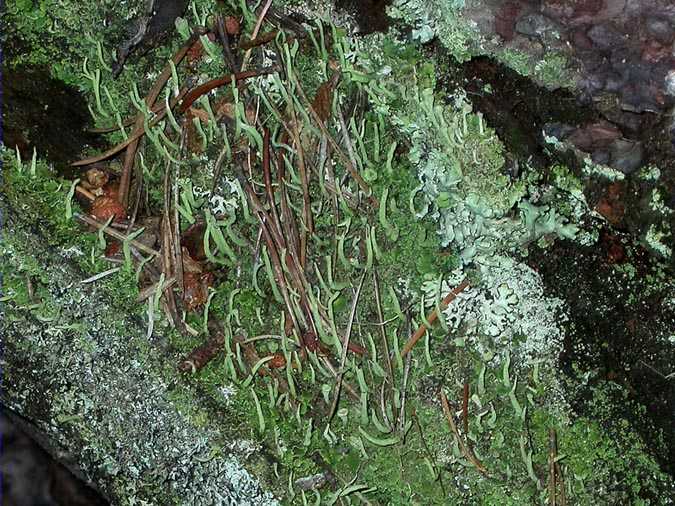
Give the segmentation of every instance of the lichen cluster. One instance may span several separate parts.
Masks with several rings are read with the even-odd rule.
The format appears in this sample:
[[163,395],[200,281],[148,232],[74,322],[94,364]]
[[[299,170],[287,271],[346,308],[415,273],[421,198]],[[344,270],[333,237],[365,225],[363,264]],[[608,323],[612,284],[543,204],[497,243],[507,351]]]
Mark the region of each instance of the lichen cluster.
[[[225,504],[252,491],[260,503],[274,501],[227,456],[230,451],[245,458],[261,449],[272,456],[275,494],[293,504],[320,503],[518,504],[546,501],[549,429],[556,429],[568,496],[580,504],[640,500],[639,482],[652,494],[673,488],[628,429],[624,439],[605,434],[595,422],[572,417],[556,361],[563,342],[564,302],[547,294],[540,275],[522,261],[529,246],[564,239],[591,242],[597,233],[586,222],[589,212],[577,181],[565,167],[553,167],[553,182],[543,183],[535,168],[528,167],[515,178],[505,168],[505,148],[464,94],[439,91],[437,78],[445,69],[419,50],[435,33],[460,59],[470,57],[471,26],[447,28],[440,20],[457,21],[462,2],[396,2],[391,12],[417,19],[410,40],[396,31],[355,39],[334,25],[318,21],[305,27],[313,34],[303,45],[280,36],[259,55],[261,65],[281,64],[285,71],[255,78],[246,97],[235,87],[203,97],[198,105],[211,120],[216,101],[226,95],[234,111],[230,127],[194,121],[200,152],[185,156],[172,136],[181,130],[170,118],[146,131],[149,139],[141,160],[151,210],[161,208],[163,167],[176,167],[177,208],[182,231],[199,220],[205,223],[204,254],[221,275],[200,311],[186,315],[187,334],[169,330],[160,312],[148,301],[149,316],[135,303],[136,275],[129,266],[97,283],[98,290],[114,297],[134,318],[151,323],[149,342],[136,338],[130,351],[121,322],[85,303],[89,292],[73,287],[67,297],[46,292],[34,326],[37,343],[25,345],[36,361],[67,344],[77,347],[56,356],[49,368],[71,368],[52,391],[55,435],[69,431],[93,442],[86,461],[93,462],[138,505],[163,478],[170,480],[173,495],[162,504]],[[308,265],[310,312],[301,314],[295,292],[288,312],[266,246],[258,248],[256,211],[231,166],[247,154],[256,186],[264,188],[256,164],[264,142],[246,102],[255,101],[259,120],[272,130],[272,145],[286,156],[289,201],[294,211],[302,207],[297,145],[275,145],[292,114],[308,159],[318,164],[309,195],[317,208]],[[24,172],[7,177],[5,187],[12,204],[30,202],[26,222],[44,222],[55,243],[90,275],[104,270],[99,238],[78,228],[64,211],[72,182],[58,181],[40,161],[35,174],[5,150],[5,162]],[[68,69],[74,75],[85,56],[99,63],[84,81],[94,118],[102,125],[142,107],[138,87],[130,81],[112,81],[97,53],[110,42],[98,39],[69,54]],[[342,390],[324,355],[305,353],[285,327],[290,314],[316,322],[319,340],[338,358],[347,327],[366,353],[345,355]],[[224,351],[200,371],[182,378],[173,371],[175,362],[207,337],[209,317],[223,322],[226,338]],[[348,155],[327,155],[326,140],[300,90],[313,99],[338,66],[342,77],[326,105],[326,129]],[[3,249],[15,268],[41,278],[48,288],[63,278],[55,267],[41,273],[35,255]],[[27,325],[27,294],[20,277],[13,276],[8,296],[21,324]],[[400,353],[403,343],[434,309],[442,317],[426,330],[424,339],[406,358]],[[201,83],[221,73],[219,48],[214,46],[191,77]],[[449,396],[458,420],[467,421],[459,439],[448,429],[439,402],[439,391]],[[193,1],[181,29],[209,21],[214,3]],[[127,80],[152,76],[146,67],[170,53],[166,48],[138,64],[130,63]],[[302,484],[312,477],[325,476],[327,466],[337,478],[331,489],[304,490]],[[256,15],[243,3],[229,2],[225,11],[240,16],[249,34]],[[440,300],[467,277],[471,284],[445,309]],[[170,356],[157,358],[154,349],[162,333],[169,340]],[[247,364],[242,343],[254,343],[259,360]],[[369,196],[349,175],[350,162],[370,189]],[[98,434],[112,432],[129,444],[114,447]],[[591,476],[592,465],[600,460],[613,471]],[[274,374],[267,371],[270,361],[281,355],[285,364]],[[228,161],[219,180],[213,181],[219,156]],[[487,473],[474,464],[459,443],[469,446]],[[221,422],[233,440],[215,442]],[[146,370],[162,376],[169,384],[151,384]],[[79,318],[88,321],[85,328],[58,327]],[[167,101],[183,78],[176,74],[167,89]],[[74,387],[94,388],[96,378],[103,378],[94,397]],[[360,281],[364,284],[350,324],[350,314]],[[218,405],[216,411],[194,404],[198,398]],[[143,421],[150,419],[156,424],[149,438]],[[363,211],[369,197],[377,199],[375,209]],[[341,398],[333,417],[328,408],[339,394]],[[144,484],[144,471],[161,470]],[[108,138],[113,144],[125,135],[118,131]],[[217,413],[229,414],[236,420],[225,423]],[[613,482],[619,473],[630,488]],[[197,398],[185,383],[204,393]],[[203,429],[197,437],[186,425]]]

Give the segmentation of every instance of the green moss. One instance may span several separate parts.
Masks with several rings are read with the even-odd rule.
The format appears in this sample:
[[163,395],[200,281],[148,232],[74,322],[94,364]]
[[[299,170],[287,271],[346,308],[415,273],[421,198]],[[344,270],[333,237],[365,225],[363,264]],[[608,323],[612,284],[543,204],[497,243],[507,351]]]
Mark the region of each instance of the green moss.
[[[630,423],[621,415],[615,412],[616,396],[624,397],[623,402],[629,403],[619,386],[606,383],[594,388],[594,398],[590,405],[593,418],[584,417],[578,419],[560,435],[560,452],[565,455],[564,461],[568,469],[568,479],[573,492],[579,499],[579,504],[597,504],[598,500],[608,504],[661,504],[663,499],[672,495],[675,486],[671,478],[659,468],[658,464],[648,452],[644,443],[631,427]],[[637,408],[636,416],[644,416],[644,408]],[[655,432],[654,437],[659,439],[659,434]]]
[[[392,388],[384,378],[385,362],[380,343],[374,287],[366,277],[352,340],[370,349],[371,336],[377,352],[366,357],[349,356],[344,379],[367,396],[367,411],[343,398],[328,428],[325,412],[336,380],[303,362],[303,370],[288,370],[297,392],[293,402],[278,402],[270,376],[234,381],[224,352],[194,375],[175,376],[175,362],[204,342],[205,335],[183,336],[174,331],[166,332],[172,353],[160,374],[174,387],[167,397],[182,416],[201,428],[217,423],[241,444],[260,445],[281,465],[274,489],[299,504],[302,496],[288,482],[323,471],[313,458],[318,454],[329,463],[342,485],[352,482],[376,488],[363,495],[377,504],[526,504],[545,500],[548,429],[558,429],[563,470],[569,475],[570,497],[582,504],[623,476],[610,497],[621,501],[667,486],[665,479],[648,480],[645,475],[657,469],[633,436],[616,443],[594,422],[583,418],[570,423],[562,414],[559,387],[551,362],[530,363],[519,350],[531,341],[540,346],[542,339],[515,332],[504,345],[513,353],[513,363],[504,370],[505,356],[490,338],[487,325],[474,342],[463,328],[446,330],[437,322],[427,343],[418,343],[408,374],[407,414],[416,413],[423,437],[415,424],[404,433],[382,430],[379,388]],[[490,243],[483,252],[503,251],[524,237],[528,241],[566,226],[557,211],[524,200],[530,179],[512,180],[503,172],[504,146],[462,95],[447,98],[435,85],[443,69],[413,46],[380,34],[349,42],[338,29],[328,55],[343,60],[343,80],[334,93],[349,123],[353,103],[363,99],[368,105],[350,130],[358,168],[381,203],[387,195],[384,213],[357,211],[340,206],[341,220],[351,218],[352,227],[345,241],[346,266],[339,261],[333,240],[336,223],[328,204],[317,218],[307,275],[314,287],[320,285],[310,264],[315,261],[324,271],[324,256],[332,256],[334,281],[345,284],[333,301],[337,331],[342,333],[348,319],[353,291],[367,261],[366,239],[373,229],[381,252],[373,262],[380,277],[385,321],[399,315],[388,288],[393,288],[401,308],[414,316],[409,326],[391,320],[384,332],[390,348],[399,347],[420,319],[417,297],[427,281],[436,280],[475,258],[486,236],[497,236],[498,247]],[[208,311],[234,332],[244,331],[248,337],[280,333],[282,306],[274,300],[263,268],[258,274],[262,297],[252,286],[253,267],[249,248],[231,246],[236,258],[223,261]],[[56,247],[79,247],[81,267],[90,274],[102,270],[95,237],[64,217],[64,205],[68,183],[52,179],[45,164],[39,162],[36,177],[10,169],[5,185],[12,202],[26,202],[26,212],[43,223]],[[457,23],[462,2],[435,2],[429,5],[395,2],[395,9],[416,9],[415,16],[428,16],[414,26],[414,36],[423,41],[432,29],[461,61],[473,54],[467,42],[474,32],[470,26],[443,27],[428,17],[435,3]],[[462,455],[437,403],[439,389],[444,388],[457,410],[463,382],[470,383],[469,430],[463,435],[492,475],[484,478]],[[513,280],[495,287],[488,271],[479,282],[489,292],[481,318],[502,322],[518,314],[512,302],[549,313],[553,307],[512,293]],[[156,70],[181,41],[176,41],[128,67],[127,78],[113,84],[105,71],[101,73],[121,114],[132,112],[127,98],[133,80],[146,80],[149,66]],[[221,139],[214,135],[204,155],[181,166],[181,200],[198,197],[189,187],[210,188],[212,163]],[[309,43],[298,48],[293,67],[310,99],[325,78],[326,62]],[[69,41],[67,61],[58,74],[88,89],[93,111],[97,107],[90,84],[77,75],[84,56],[96,63],[95,39]],[[136,280],[128,269],[99,282],[125,312],[138,312]],[[147,149],[145,177],[153,210],[162,207],[161,156]],[[13,304],[29,304],[22,273],[40,276],[39,262],[28,259],[17,274],[7,273]],[[238,235],[255,242],[258,227],[244,221],[242,209],[235,204],[227,209],[237,217],[232,226]],[[551,170],[556,186],[571,193],[580,191],[580,182],[562,166]],[[631,458],[592,481],[586,477],[594,461],[612,462],[622,450]],[[211,404],[229,407],[227,420],[213,420],[210,409],[195,404],[194,389],[205,394]],[[537,72],[545,79],[561,79],[564,61],[554,58],[540,63]],[[194,73],[211,77],[223,73],[218,61],[205,61]],[[255,342],[260,357],[278,350],[277,340]],[[203,216],[208,204],[197,198],[189,209],[195,219]],[[405,373],[394,354],[394,386],[401,387]],[[203,331],[203,314],[187,315],[191,327]],[[511,64],[529,72],[530,63],[514,52]],[[279,128],[263,106],[260,116],[267,126]],[[372,439],[400,438],[398,442],[379,447]],[[150,343],[138,343],[140,356],[152,354]],[[312,183],[312,200],[329,199]],[[46,301],[41,317],[54,317],[53,308]],[[102,13],[87,8],[82,17],[91,20]],[[198,13],[213,8],[213,2],[198,2]],[[341,162],[333,166],[339,179],[347,171]],[[330,293],[318,293],[319,303],[327,307]],[[244,29],[251,29],[252,15],[246,11]],[[344,188],[356,193],[354,182],[347,177]],[[36,43],[33,27],[22,37]],[[198,163],[207,168],[199,174],[191,168]],[[293,205],[301,192],[290,188]],[[520,201],[524,217],[513,216]],[[343,136],[328,123],[336,140]],[[555,347],[528,351],[543,354]]]

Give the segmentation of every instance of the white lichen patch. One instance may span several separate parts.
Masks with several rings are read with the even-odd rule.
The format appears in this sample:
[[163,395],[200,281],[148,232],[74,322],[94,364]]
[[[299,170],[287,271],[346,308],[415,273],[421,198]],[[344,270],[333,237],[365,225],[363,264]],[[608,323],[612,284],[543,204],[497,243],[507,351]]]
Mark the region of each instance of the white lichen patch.
[[[463,337],[465,344],[479,351],[485,360],[499,360],[501,350],[509,349],[514,357],[520,357],[523,363],[531,363],[537,360],[544,360],[553,363],[562,348],[563,334],[562,325],[567,318],[564,312],[564,304],[562,300],[545,295],[542,277],[528,266],[506,256],[493,257],[491,264],[480,264],[481,283],[477,286],[471,286],[462,292],[444,311],[445,321],[450,330]],[[452,273],[448,280],[442,281],[441,293],[446,294],[464,277],[464,273],[459,269]],[[430,307],[434,304],[438,282],[428,282],[423,285]]]

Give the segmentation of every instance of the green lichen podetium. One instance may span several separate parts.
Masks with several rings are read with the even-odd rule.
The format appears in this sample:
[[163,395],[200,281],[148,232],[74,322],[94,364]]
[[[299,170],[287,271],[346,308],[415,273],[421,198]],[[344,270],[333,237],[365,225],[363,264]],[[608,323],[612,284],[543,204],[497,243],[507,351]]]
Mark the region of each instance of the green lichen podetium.
[[[276,504],[271,494],[260,491],[259,483],[239,463],[237,450],[224,444],[238,442],[236,437],[214,422],[223,412],[205,417],[201,412],[177,409],[178,404],[200,405],[203,401],[194,391],[184,391],[175,370],[175,358],[164,356],[160,348],[148,346],[144,325],[132,311],[136,288],[133,273],[123,272],[116,283],[110,276],[90,285],[80,283],[88,274],[87,263],[78,262],[83,237],[96,241],[96,234],[87,234],[55,213],[59,201],[62,214],[64,192],[57,191],[58,183],[49,178],[48,168],[38,161],[36,175],[10,172],[17,169],[5,160],[2,202],[5,229],[0,247],[0,273],[4,281],[1,325],[5,379],[2,403],[36,421],[56,446],[75,452],[75,460],[116,504],[185,504],[185,497],[200,497],[194,504],[215,504],[226,495],[233,501],[256,498],[262,504]],[[32,278],[33,300],[28,300],[27,279]],[[170,366],[172,373],[164,378],[162,372]]]
[[[327,502],[341,490],[349,493],[342,503],[358,502],[357,493],[377,504],[519,504],[545,501],[548,428],[557,427],[564,472],[584,472],[584,464],[613,446],[608,437],[593,427],[594,449],[585,453],[573,441],[590,424],[585,420],[569,421],[554,362],[562,344],[558,319],[562,302],[545,296],[540,275],[508,255],[542,235],[565,236],[569,222],[555,209],[530,200],[531,180],[511,179],[504,171],[504,147],[462,94],[450,97],[437,89],[436,75],[444,71],[433,59],[423,58],[418,47],[398,41],[393,33],[348,40],[344,31],[323,27],[335,36],[327,55],[343,64],[343,77],[333,98],[348,118],[353,113],[357,132],[348,127],[362,174],[379,200],[389,191],[383,219],[377,210],[351,210],[339,205],[341,221],[352,220],[344,246],[347,266],[338,260],[332,238],[336,226],[329,202],[313,179],[310,191],[313,202],[326,198],[311,243],[308,267],[312,291],[320,285],[310,265],[316,262],[326,278],[325,257],[333,255],[334,286],[316,292],[319,304],[334,311],[337,334],[344,335],[354,290],[367,264],[367,236],[374,229],[382,255],[371,261],[380,278],[385,340],[392,351],[393,377],[388,379],[371,273],[367,271],[351,341],[369,349],[371,336],[376,347],[374,356],[348,355],[344,378],[366,401],[354,403],[343,390],[336,416],[328,424],[326,409],[335,392],[335,378],[307,360],[279,372],[281,378],[293,381],[294,389],[283,402],[271,376],[250,375],[246,367],[234,378],[228,360],[238,368],[236,353],[221,353],[200,371],[177,378],[174,363],[203,342],[205,334],[201,314],[187,315],[187,321],[200,335],[185,336],[171,330],[163,334],[171,346],[170,359],[157,366],[171,391],[163,392],[176,410],[161,414],[162,429],[183,418],[199,428],[218,426],[233,439],[208,446],[199,441],[199,455],[181,459],[180,464],[218,472],[220,450],[230,446],[252,454],[262,450],[279,467],[273,490],[291,504],[305,503],[293,480],[325,471],[316,456],[320,455],[337,477],[337,490],[320,490],[319,503]],[[221,263],[208,314],[224,322],[228,332],[261,338],[255,345],[260,358],[281,351],[283,305],[275,301],[263,267],[258,276],[262,295],[252,288],[253,256],[248,248],[232,244],[234,260],[215,244],[212,253]],[[190,210],[195,220],[218,214],[216,226],[225,234],[225,221],[233,214],[235,234],[256,244],[258,225],[247,221],[235,194],[222,195],[222,214],[206,199],[219,139],[210,142],[205,153],[179,169],[179,198],[197,198]],[[485,478],[460,453],[438,405],[438,390],[443,388],[457,411],[463,382],[470,383],[469,436],[460,431],[493,476]],[[429,339],[416,345],[408,370],[396,351],[433,306],[440,286],[444,296],[462,277],[471,274],[473,287],[440,317],[447,329],[438,322],[429,331]],[[292,66],[309,98],[327,77],[320,72],[326,65],[308,44],[299,47]],[[394,387],[400,390],[407,380],[406,421],[411,422],[415,411],[423,436],[414,424],[405,431],[383,429],[382,405],[396,405]],[[597,483],[575,480],[569,497],[584,503],[612,483],[613,476],[603,475]],[[275,84],[262,77],[249,89],[254,96],[262,88],[284,115],[290,107]],[[57,401],[69,423],[81,416],[71,394],[60,392]],[[157,206],[163,196],[157,169],[146,179]],[[445,38],[463,52],[469,32],[447,32]],[[301,192],[297,180],[289,174],[291,205],[301,208]],[[317,128],[305,122],[302,100],[293,103],[305,136]],[[259,119],[274,131],[281,131],[271,112],[261,105]],[[633,440],[631,462],[642,459],[649,470],[653,464]],[[336,127],[335,107],[327,128],[342,146],[344,132]],[[84,235],[64,221],[63,242]],[[66,184],[52,203],[36,214],[54,215]],[[22,175],[13,191],[19,196],[20,186],[59,184],[29,181]],[[336,158],[333,167],[339,180],[347,174],[344,162]],[[225,189],[234,176],[227,162],[220,182]],[[571,193],[574,185],[560,169],[560,186]],[[154,345],[140,339],[141,356],[152,355]],[[248,34],[255,16],[246,9],[243,28]],[[223,419],[212,418],[211,406],[229,410]],[[352,179],[345,177],[344,190],[359,193]],[[229,142],[256,144],[245,133]],[[23,304],[27,293],[18,285],[14,297]],[[216,77],[218,68],[206,68],[200,78]],[[294,352],[295,335],[283,344]],[[160,159],[147,158],[150,172]],[[391,172],[385,166],[392,145]],[[198,404],[191,389],[203,393]],[[445,10],[462,6],[443,2]],[[332,351],[336,343],[322,335]],[[130,282],[122,276],[113,278],[121,284]],[[120,84],[119,97],[130,91]],[[417,39],[427,36],[419,25]],[[365,107],[350,108],[351,103],[366,103]],[[611,497],[632,497],[621,491]],[[181,228],[189,226],[182,213]],[[418,299],[425,292],[426,307]],[[343,43],[344,55],[334,46]],[[318,496],[307,492],[308,502]]]

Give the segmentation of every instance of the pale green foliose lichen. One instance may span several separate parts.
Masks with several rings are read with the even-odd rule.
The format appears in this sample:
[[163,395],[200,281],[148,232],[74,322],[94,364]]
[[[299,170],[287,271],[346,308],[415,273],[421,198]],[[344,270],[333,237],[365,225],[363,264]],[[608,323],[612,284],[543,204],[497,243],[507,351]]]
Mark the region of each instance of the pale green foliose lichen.
[[654,251],[666,258],[670,258],[673,249],[667,245],[670,241],[671,231],[664,231],[655,224],[652,224],[646,233],[645,238],[646,244]]
[[588,157],[584,159],[584,165],[582,169],[584,174],[590,176],[599,176],[611,181],[619,181],[625,179],[625,174],[604,164],[598,164],[594,162]]
[[[410,142],[409,161],[417,173],[419,185],[410,198],[411,211],[419,218],[430,217],[436,221],[441,242],[459,253],[461,265],[458,269],[422,283],[426,305],[429,310],[473,269],[477,271],[481,282],[463,291],[444,312],[446,325],[469,346],[480,352],[484,359],[499,362],[502,358],[498,350],[509,349],[522,365],[542,360],[552,366],[562,347],[565,313],[562,301],[545,296],[541,276],[513,257],[529,244],[545,237],[575,238],[579,229],[572,220],[579,220],[588,210],[579,184],[568,172],[559,187],[539,185],[525,177],[512,180],[504,171],[503,145],[494,132],[472,108],[465,95],[445,96],[435,93],[435,71],[429,64],[407,70],[409,77],[403,86],[397,78],[400,63],[371,49],[361,63],[380,76],[378,84],[385,92],[370,94],[371,104],[379,114],[388,114],[401,134]],[[558,201],[575,201],[567,206],[571,211],[563,215],[558,209]],[[397,97],[395,104],[389,97]]]

